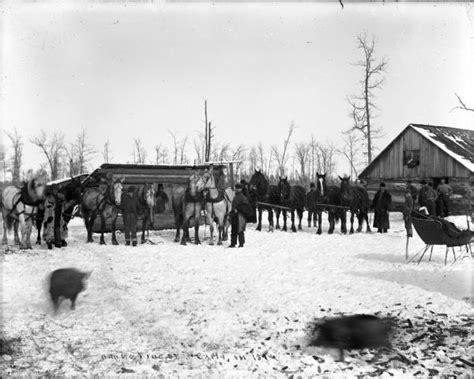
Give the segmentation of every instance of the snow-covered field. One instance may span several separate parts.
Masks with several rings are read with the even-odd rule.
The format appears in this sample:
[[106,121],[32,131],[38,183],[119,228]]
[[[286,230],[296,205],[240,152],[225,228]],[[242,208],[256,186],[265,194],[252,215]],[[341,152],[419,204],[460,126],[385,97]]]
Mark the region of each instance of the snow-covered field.
[[[155,243],[125,248],[123,235],[119,235],[120,246],[88,244],[81,220],[72,220],[68,248],[48,250],[43,246],[32,251],[6,251],[3,257],[2,286],[3,335],[12,350],[0,357],[0,370],[11,375],[80,375],[128,373],[137,376],[149,375],[221,377],[264,376],[365,375],[389,377],[451,374],[471,376],[472,348],[469,343],[473,320],[472,303],[472,259],[466,258],[452,264],[452,253],[448,257],[448,265],[444,266],[444,247],[435,248],[431,263],[426,257],[419,265],[405,262],[405,233],[400,214],[394,212],[391,216],[392,227],[388,234],[326,234],[327,224],[321,237],[304,223],[304,232],[256,232],[254,224],[248,226],[245,249],[228,249],[224,246],[192,245],[182,246],[173,242],[174,230],[153,232],[151,238]],[[375,351],[353,351],[346,354],[346,362],[339,362],[336,350],[308,346],[311,322],[315,319],[355,313],[367,313],[395,317],[399,325],[391,342],[401,355],[386,350],[376,357]],[[52,270],[65,267],[93,270],[87,290],[79,295],[75,312],[69,309],[69,300],[64,301],[57,316],[53,315],[46,288],[46,277]],[[416,236],[410,240],[410,255],[422,249],[423,242]],[[461,226],[465,226],[465,219],[455,218]]]

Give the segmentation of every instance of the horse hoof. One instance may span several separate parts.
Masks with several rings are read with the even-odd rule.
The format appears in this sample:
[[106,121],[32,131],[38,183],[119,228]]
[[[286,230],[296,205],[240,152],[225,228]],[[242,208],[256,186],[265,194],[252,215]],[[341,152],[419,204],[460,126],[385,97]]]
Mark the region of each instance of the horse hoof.
[[119,245],[118,241],[114,240],[112,242],[113,245]]
[[179,236],[178,238],[177,236],[174,240],[175,243],[179,242],[180,240]]
[[278,224],[275,229],[278,229],[276,230],[280,229],[280,227]]
[[218,241],[220,242],[217,242],[217,246],[222,246],[222,241]]
[[200,245],[202,243],[198,240],[197,240],[193,243],[196,245]]
[[36,245],[41,245],[41,241],[37,240],[36,243]]
[[211,240],[209,243],[209,246],[213,246],[214,244],[213,240],[212,242]]
[[299,225],[298,230],[302,230],[301,231],[304,229],[300,226]]
[[95,242],[91,239],[86,241],[88,242],[86,243],[91,243]]
[[322,233],[321,229],[320,231],[319,229],[317,232],[318,235],[321,235]]
[[186,246],[186,241],[182,241],[181,244],[182,246]]
[[354,230],[350,230],[349,234],[354,234]]
[[292,230],[292,232],[296,233],[297,231],[297,229],[295,228],[290,229]]
[[100,241],[100,245],[106,245],[105,241]]
[[261,231],[261,226],[258,226],[256,229],[256,231]]

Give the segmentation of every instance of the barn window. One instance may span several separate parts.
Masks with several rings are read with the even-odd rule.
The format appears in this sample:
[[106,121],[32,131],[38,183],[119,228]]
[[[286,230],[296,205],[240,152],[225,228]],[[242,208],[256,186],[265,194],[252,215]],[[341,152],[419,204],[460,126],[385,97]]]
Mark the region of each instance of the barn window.
[[404,150],[403,155],[403,165],[407,166],[409,168],[413,168],[419,166],[420,162],[420,151],[419,149],[417,150]]

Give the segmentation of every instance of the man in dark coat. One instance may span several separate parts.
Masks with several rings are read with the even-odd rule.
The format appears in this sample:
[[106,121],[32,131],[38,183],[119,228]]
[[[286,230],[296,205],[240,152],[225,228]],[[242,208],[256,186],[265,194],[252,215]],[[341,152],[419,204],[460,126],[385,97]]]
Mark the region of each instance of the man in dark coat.
[[137,246],[137,223],[139,207],[139,200],[135,192],[135,186],[130,186],[125,194],[122,195],[121,203],[122,213],[124,224],[126,245],[129,246],[132,239],[132,246]]
[[158,189],[156,195],[156,211],[157,213],[161,213],[165,212],[166,208],[166,204],[168,203],[169,199],[168,195],[167,194],[164,190],[163,184],[159,183],[161,184],[158,184]]
[[440,217],[445,217],[449,216],[449,198],[453,193],[453,191],[450,185],[446,183],[445,179],[441,179],[441,183],[438,185],[437,189],[438,215]]
[[413,212],[414,208],[414,200],[412,196],[412,193],[408,187],[405,191],[405,201],[403,209],[403,217],[405,224],[405,228],[407,232],[407,237],[411,237],[413,236],[413,232],[411,214]]
[[376,194],[373,200],[371,208],[374,209],[374,224],[373,226],[377,228],[379,233],[386,233],[390,227],[389,218],[389,211],[391,204],[392,199],[390,194],[386,190],[385,183],[381,183],[379,191]]
[[234,248],[237,242],[237,236],[239,243],[239,247],[243,247],[245,242],[245,238],[244,234],[246,223],[246,218],[252,211],[249,203],[247,199],[242,192],[242,186],[239,182],[235,187],[235,196],[232,202],[231,217],[231,243],[229,247]]
[[413,200],[413,202],[415,202],[417,198],[418,192],[417,188],[412,184],[411,180],[407,180],[407,188],[410,192],[411,193],[411,197]]

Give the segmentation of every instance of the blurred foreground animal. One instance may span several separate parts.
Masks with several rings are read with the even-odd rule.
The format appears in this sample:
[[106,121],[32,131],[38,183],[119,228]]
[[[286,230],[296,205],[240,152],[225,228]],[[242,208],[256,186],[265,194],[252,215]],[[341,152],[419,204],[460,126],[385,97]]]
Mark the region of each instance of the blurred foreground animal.
[[56,313],[59,307],[59,298],[63,297],[71,300],[71,309],[75,309],[75,304],[78,294],[86,288],[86,280],[92,272],[82,272],[74,268],[67,268],[63,269],[60,269],[53,271],[50,277],[50,292],[52,300]]
[[391,328],[384,320],[371,315],[352,315],[326,320],[321,324],[317,325],[313,332],[319,329],[317,336],[313,336],[309,346],[319,346],[339,349],[340,355],[340,360],[344,362],[344,350],[359,349],[390,348],[390,338]]

